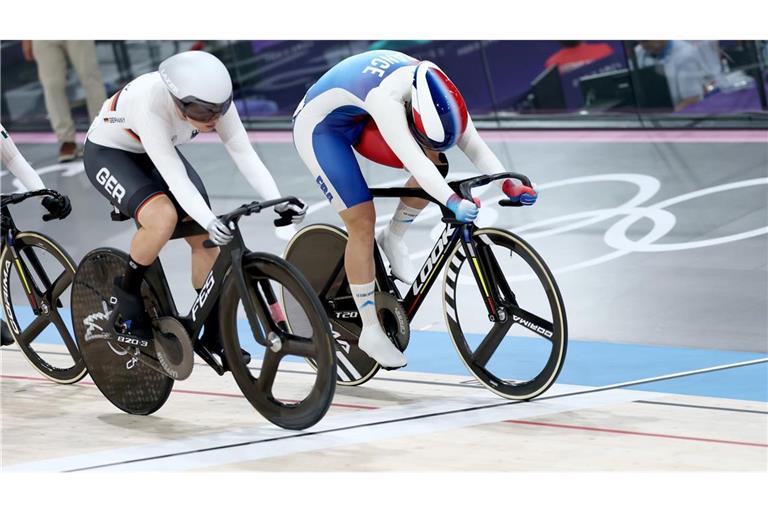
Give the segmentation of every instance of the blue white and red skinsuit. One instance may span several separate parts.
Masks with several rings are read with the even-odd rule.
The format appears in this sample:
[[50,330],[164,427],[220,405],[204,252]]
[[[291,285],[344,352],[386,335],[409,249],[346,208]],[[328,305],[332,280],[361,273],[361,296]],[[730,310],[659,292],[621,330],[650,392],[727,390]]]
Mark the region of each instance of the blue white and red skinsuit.
[[[405,107],[411,96],[414,71],[419,61],[403,53],[385,50],[375,50],[348,57],[326,72],[308,91],[294,113],[294,143],[302,159],[309,168],[327,199],[339,211],[373,199],[355,157],[355,150],[362,156],[381,164],[408,169],[427,193],[445,206],[454,193],[410,132]],[[481,172],[488,174],[506,171],[501,163],[479,135],[469,117],[467,126],[457,145]]]

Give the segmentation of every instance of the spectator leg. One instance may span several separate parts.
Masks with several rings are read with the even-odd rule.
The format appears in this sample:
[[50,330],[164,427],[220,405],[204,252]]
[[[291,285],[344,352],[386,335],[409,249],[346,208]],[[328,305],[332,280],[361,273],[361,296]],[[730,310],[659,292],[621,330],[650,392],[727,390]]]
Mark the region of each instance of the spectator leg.
[[39,79],[43,88],[45,103],[51,125],[60,143],[75,141],[75,126],[72,117],[66,89],[67,83],[67,61],[62,41],[50,41],[34,40],[32,44],[33,51],[37,65]]
[[68,56],[77,74],[85,93],[89,118],[91,122],[98,114],[106,98],[106,93],[105,88],[98,64],[98,59],[94,41],[71,40],[66,42]]

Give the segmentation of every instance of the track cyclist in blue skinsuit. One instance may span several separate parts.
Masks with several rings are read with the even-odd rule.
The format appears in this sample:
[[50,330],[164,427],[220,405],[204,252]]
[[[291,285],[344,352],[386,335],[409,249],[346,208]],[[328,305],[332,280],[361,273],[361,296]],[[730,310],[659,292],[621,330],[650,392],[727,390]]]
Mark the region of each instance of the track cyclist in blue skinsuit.
[[[345,255],[345,267],[352,293],[363,323],[358,346],[383,367],[392,369],[404,366],[408,361],[388,338],[378,322],[373,298],[374,286],[373,244],[376,217],[371,195],[353,151],[380,164],[407,169],[412,175],[406,183],[406,187],[420,187],[453,212],[458,220],[470,222],[477,218],[479,203],[459,198],[444,181],[449,167],[443,152],[456,144],[482,173],[505,172],[504,168],[476,131],[459,91],[438,66],[428,61],[419,61],[403,53],[377,49],[346,58],[328,71],[310,88],[294,114],[294,142],[301,157],[312,173],[322,192],[339,213],[349,234]],[[403,236],[409,225],[429,202],[416,198],[402,198],[388,227],[379,238],[379,243],[389,261],[394,275],[404,282],[411,283],[416,273],[409,259]],[[530,205],[538,198],[535,190],[508,179],[501,183],[502,190],[512,199]]]

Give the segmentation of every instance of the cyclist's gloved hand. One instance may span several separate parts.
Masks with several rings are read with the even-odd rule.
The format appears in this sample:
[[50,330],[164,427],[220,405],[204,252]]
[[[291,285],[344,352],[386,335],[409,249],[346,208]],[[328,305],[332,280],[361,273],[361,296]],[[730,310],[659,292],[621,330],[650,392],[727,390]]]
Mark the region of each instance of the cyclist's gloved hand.
[[477,217],[479,209],[477,202],[473,202],[460,198],[457,194],[453,194],[448,200],[446,204],[447,208],[453,212],[457,220],[461,222],[473,222]]
[[535,203],[538,197],[538,194],[535,188],[534,182],[530,188],[522,184],[517,185],[513,180],[508,178],[502,184],[502,190],[508,197],[511,201],[518,202],[524,205],[531,205]]
[[46,196],[41,200],[42,205],[49,213],[43,215],[42,219],[45,221],[49,221],[53,219],[63,219],[68,216],[71,211],[71,204],[69,198],[64,195],[57,197]]
[[307,205],[299,199],[300,206],[289,202],[279,204],[274,207],[274,211],[283,216],[288,215],[290,218],[292,223],[297,224],[302,222],[305,217],[307,209]]
[[218,219],[213,219],[206,228],[209,234],[209,239],[217,245],[226,245],[233,240],[231,229]]

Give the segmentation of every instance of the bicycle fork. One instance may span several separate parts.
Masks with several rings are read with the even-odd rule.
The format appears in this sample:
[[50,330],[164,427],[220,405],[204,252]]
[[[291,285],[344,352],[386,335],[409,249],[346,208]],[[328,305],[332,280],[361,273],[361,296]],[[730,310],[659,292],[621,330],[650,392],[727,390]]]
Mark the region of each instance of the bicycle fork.
[[475,226],[471,224],[462,225],[461,241],[469,264],[479,289],[483,297],[487,312],[489,321],[496,323],[505,323],[508,319],[508,313],[503,301],[498,292],[497,284],[502,287],[509,298],[515,300],[507,286],[503,276],[500,272],[497,261],[487,245],[477,243],[473,237]]
[[[43,295],[38,289],[31,273],[26,263],[21,257],[15,246],[13,233],[8,230],[6,242],[10,251],[15,268],[23,287],[29,303],[35,315],[48,314],[48,306],[43,299]],[[39,279],[44,287],[50,288],[51,284],[42,268],[37,256],[32,252],[27,252],[27,257],[30,263],[35,270]],[[2,269],[4,281],[6,274],[9,272],[10,260],[6,264],[6,268]],[[62,307],[61,301],[57,298],[56,303],[56,307]],[[4,282],[3,285],[8,285]]]
[[[285,314],[276,297],[268,281],[258,280],[258,289],[248,287],[242,270],[243,252],[236,248],[233,252],[233,267],[236,271],[237,286],[248,321],[256,342],[275,352],[279,352],[282,347],[282,341],[275,326],[285,332],[289,332]],[[260,288],[261,293],[257,293]]]

